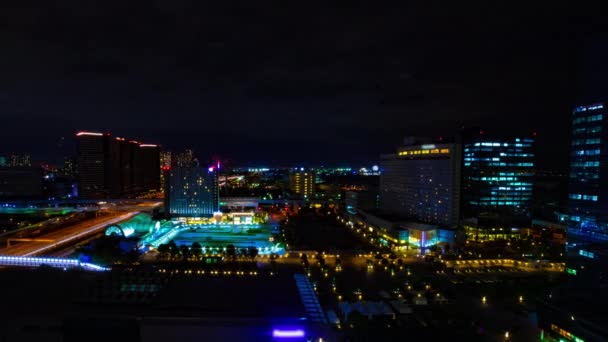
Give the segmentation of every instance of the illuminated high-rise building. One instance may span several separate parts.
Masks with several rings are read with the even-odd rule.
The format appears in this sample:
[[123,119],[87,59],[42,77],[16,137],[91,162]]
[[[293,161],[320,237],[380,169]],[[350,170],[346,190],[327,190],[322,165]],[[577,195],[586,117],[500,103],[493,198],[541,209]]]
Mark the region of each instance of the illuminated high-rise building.
[[461,151],[460,145],[452,143],[428,143],[422,144],[418,141],[406,138],[406,144],[398,149],[396,154],[381,155],[380,198],[380,207],[384,212],[401,217],[413,219],[427,223],[436,224],[448,227],[456,226],[459,218]]
[[573,112],[572,119],[572,135],[570,159],[570,172],[568,198],[569,220],[568,228],[570,233],[604,240],[608,240],[608,187],[608,152],[606,148],[606,141],[608,141],[608,111],[603,102],[589,105],[576,107]]
[[529,216],[532,197],[534,174],[534,152],[533,147],[534,141],[532,137],[510,138],[493,138],[486,135],[484,131],[479,131],[479,134],[473,134],[464,139],[462,192],[463,196],[463,211],[464,217],[478,217],[479,215],[492,213],[503,216]]
[[178,153],[173,154],[171,158],[171,165],[178,167],[194,167],[199,166],[199,161],[195,158],[194,153],[191,149],[186,149],[184,152]]
[[198,167],[172,167],[165,172],[168,179],[168,188],[165,192],[165,206],[170,217],[211,217],[215,212],[219,211],[219,202],[217,196],[218,179],[216,175],[217,171],[215,167],[204,168]]
[[78,141],[78,167],[79,197],[95,199],[112,198],[137,195],[142,192],[160,189],[160,149],[157,145],[145,144],[119,137],[113,137],[108,133],[86,132],[80,132],[76,134]]
[[94,132],[78,132],[76,135],[78,139],[78,160],[79,186],[78,193],[81,198],[107,198],[109,194],[108,177],[109,179],[109,167],[107,167],[107,145],[109,138],[106,134]]
[[168,171],[171,167],[172,163],[172,155],[171,151],[161,151],[160,154],[160,178],[161,190],[165,192],[167,179],[165,170],[166,171]]
[[302,168],[291,171],[289,177],[290,185],[290,189],[293,194],[301,198],[310,198],[314,195],[315,189],[315,174],[311,171],[307,171]]

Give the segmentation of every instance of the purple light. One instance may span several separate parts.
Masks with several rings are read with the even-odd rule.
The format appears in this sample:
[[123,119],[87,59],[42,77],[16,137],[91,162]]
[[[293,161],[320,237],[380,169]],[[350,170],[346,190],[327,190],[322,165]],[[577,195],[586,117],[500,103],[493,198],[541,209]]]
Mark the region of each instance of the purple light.
[[273,332],[273,337],[280,338],[295,338],[302,337],[306,336],[304,331],[300,329],[294,330],[286,330],[274,329]]

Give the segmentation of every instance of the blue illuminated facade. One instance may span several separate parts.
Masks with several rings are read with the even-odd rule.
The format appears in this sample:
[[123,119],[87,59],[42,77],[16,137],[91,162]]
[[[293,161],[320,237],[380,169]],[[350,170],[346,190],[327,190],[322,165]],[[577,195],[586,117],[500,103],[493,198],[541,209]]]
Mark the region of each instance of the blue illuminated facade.
[[501,139],[487,137],[481,131],[480,134],[470,138],[465,142],[463,150],[463,180],[462,184],[463,204],[463,216],[468,217],[476,217],[481,214],[490,213],[515,216],[529,216],[533,188],[534,170],[534,155],[533,148],[534,140],[530,137]]
[[169,177],[169,188],[166,194],[166,207],[171,217],[212,217],[214,213],[219,210],[217,183],[216,169],[212,167],[208,168],[194,167],[175,167],[168,171]]
[[569,232],[603,240],[608,240],[608,199],[605,195],[608,189],[606,170],[607,163],[606,156],[606,117],[608,113],[603,103],[576,107],[572,114],[572,134],[570,158],[569,191],[568,195],[569,219]]

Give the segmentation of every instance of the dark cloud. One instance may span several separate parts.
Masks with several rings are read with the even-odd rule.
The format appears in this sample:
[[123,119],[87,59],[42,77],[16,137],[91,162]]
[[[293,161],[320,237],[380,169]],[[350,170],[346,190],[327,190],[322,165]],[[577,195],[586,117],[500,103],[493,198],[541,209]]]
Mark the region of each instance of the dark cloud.
[[[9,148],[37,148],[46,153],[54,152],[52,142],[80,128],[105,130],[163,144],[171,148],[193,147],[203,155],[219,154],[241,162],[349,161],[360,162],[376,158],[380,152],[391,152],[405,134],[452,135],[461,124],[480,124],[499,131],[523,132],[535,129],[541,132],[538,143],[549,152],[540,158],[542,166],[563,168],[568,153],[556,154],[549,146],[567,134],[569,111],[574,101],[579,49],[595,20],[577,15],[590,9],[573,9],[566,4],[534,2],[521,9],[514,4],[465,5],[461,2],[438,6],[425,1],[409,2],[394,9],[379,3],[342,2],[337,6],[322,3],[244,2],[236,6],[188,1],[115,1],[97,2],[69,1],[22,4],[14,9],[3,3],[0,13],[0,112],[5,128],[12,133],[0,136],[0,142]],[[550,127],[545,118],[554,117]]]

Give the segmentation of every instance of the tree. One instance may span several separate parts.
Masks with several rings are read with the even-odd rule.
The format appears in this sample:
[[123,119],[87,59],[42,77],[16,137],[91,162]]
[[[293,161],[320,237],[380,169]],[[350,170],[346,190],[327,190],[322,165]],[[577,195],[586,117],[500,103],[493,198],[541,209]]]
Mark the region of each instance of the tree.
[[202,254],[202,247],[199,242],[196,242],[196,241],[192,243],[191,248],[192,253],[197,259],[198,260]]
[[256,258],[258,254],[258,249],[255,247],[249,247],[248,250],[248,255],[252,260]]
[[403,265],[403,261],[400,257],[396,262],[398,266],[402,266]]
[[176,258],[180,255],[180,251],[178,247],[174,241],[172,239],[168,244],[169,250],[172,258]]
[[381,262],[382,266],[386,266],[390,263],[389,262],[387,259],[383,258],[382,257]]
[[226,255],[232,260],[234,260],[236,257],[236,249],[234,245],[230,244],[226,246]]
[[187,245],[181,245],[180,248],[180,252],[183,260],[187,260],[188,259],[190,255],[190,251]]
[[169,256],[171,251],[169,245],[167,244],[160,244],[157,249],[158,250],[160,259],[165,259]]
[[247,248],[240,248],[239,252],[239,256],[242,258],[246,258],[248,256],[248,252]]
[[394,253],[392,253],[389,255],[389,259],[394,260],[397,258],[396,254]]

